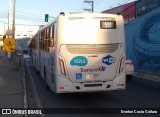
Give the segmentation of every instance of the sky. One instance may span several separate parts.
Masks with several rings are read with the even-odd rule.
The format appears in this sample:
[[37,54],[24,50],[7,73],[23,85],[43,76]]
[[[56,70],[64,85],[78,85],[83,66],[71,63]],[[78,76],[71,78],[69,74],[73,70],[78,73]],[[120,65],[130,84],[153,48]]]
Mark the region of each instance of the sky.
[[[56,18],[60,12],[84,12],[83,8],[91,8],[91,4],[84,3],[84,0],[16,0],[16,29],[20,29],[19,30],[23,29],[23,27],[28,30],[32,28],[36,28],[33,30],[38,30],[38,25],[45,25],[44,18],[45,14],[49,14],[49,21],[53,20],[55,16]],[[93,0],[94,2],[94,12],[101,12],[107,9],[118,6],[119,5],[125,4],[129,2],[136,1],[134,0]],[[8,8],[9,0],[0,0],[0,34],[4,32],[4,28],[5,30],[8,26],[7,24],[8,22]],[[11,0],[12,4],[12,8],[13,10],[13,1],[15,0]],[[12,13],[14,11],[11,11],[11,12]],[[12,20],[11,18],[11,20],[10,23]],[[4,24],[5,22],[5,26]]]

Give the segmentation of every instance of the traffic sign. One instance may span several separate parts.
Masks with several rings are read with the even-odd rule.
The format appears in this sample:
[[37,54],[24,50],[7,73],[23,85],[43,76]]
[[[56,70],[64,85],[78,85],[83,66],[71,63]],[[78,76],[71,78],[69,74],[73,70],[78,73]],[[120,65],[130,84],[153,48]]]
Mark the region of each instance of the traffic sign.
[[7,52],[14,52],[15,50],[15,39],[13,38],[5,38],[4,41],[4,51]]

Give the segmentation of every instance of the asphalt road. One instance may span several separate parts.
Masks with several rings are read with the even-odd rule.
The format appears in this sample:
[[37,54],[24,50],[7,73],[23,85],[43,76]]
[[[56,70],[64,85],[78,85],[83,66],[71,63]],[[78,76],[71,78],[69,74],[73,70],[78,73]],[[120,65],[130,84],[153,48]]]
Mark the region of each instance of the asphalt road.
[[[28,69],[26,65],[26,79],[27,93],[27,97],[28,107],[31,108],[67,108],[98,108],[130,108],[160,108],[160,83],[142,78],[134,76],[132,80],[127,80],[127,86],[126,90],[120,91],[101,92],[93,93],[76,93],[57,95],[52,92],[51,91],[46,89],[43,81],[39,74],[36,74],[36,72],[32,65],[33,64],[28,64]],[[121,117],[156,117],[160,116],[160,115],[146,114],[133,114],[135,115],[129,114],[118,114],[114,115],[98,114],[80,114],[82,115],[70,114],[66,115],[62,114],[54,114],[59,117],[63,116],[68,117]],[[49,117],[53,115],[51,115],[45,115],[42,117]]]

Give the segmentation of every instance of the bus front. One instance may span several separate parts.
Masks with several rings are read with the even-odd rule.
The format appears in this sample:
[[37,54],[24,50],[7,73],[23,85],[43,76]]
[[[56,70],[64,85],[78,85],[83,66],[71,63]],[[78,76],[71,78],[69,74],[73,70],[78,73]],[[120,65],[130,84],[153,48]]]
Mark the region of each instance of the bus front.
[[125,89],[126,85],[125,64],[125,48],[124,29],[124,25],[122,16],[118,15],[107,14],[87,13],[68,13],[59,15],[57,26],[57,60],[56,85],[57,93],[78,92],[106,91],[113,90],[121,90]]

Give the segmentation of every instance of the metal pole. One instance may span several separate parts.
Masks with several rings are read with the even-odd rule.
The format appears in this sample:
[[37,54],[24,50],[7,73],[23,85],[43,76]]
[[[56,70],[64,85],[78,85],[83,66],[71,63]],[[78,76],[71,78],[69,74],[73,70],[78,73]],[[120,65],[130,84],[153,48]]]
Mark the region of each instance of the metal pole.
[[13,21],[12,32],[13,34],[12,33],[12,38],[15,38],[15,12],[16,4],[16,0],[14,0],[14,4],[13,13]]
[[94,11],[94,1],[92,1],[92,14]]
[[5,35],[5,16],[3,12],[3,17],[4,29],[4,34],[2,35]]
[[[16,4],[16,0],[14,0],[13,13],[13,19],[12,32],[12,38],[15,39],[15,14]],[[17,67],[16,59],[13,53],[12,52],[13,64],[13,70],[18,70],[18,65]]]
[[86,8],[83,10],[87,11],[91,11],[93,14],[94,10],[94,1],[88,0],[84,0],[84,3],[86,3],[90,4],[92,8],[90,9],[86,9]]
[[[10,19],[11,15],[10,12],[11,14],[11,0],[9,0],[9,5],[8,18],[8,33],[10,29],[10,21],[11,17]],[[8,52],[8,59],[11,60],[11,52]],[[10,38],[10,34],[8,34],[8,38]]]
[[9,31],[10,19],[10,0],[8,0],[8,29]]

